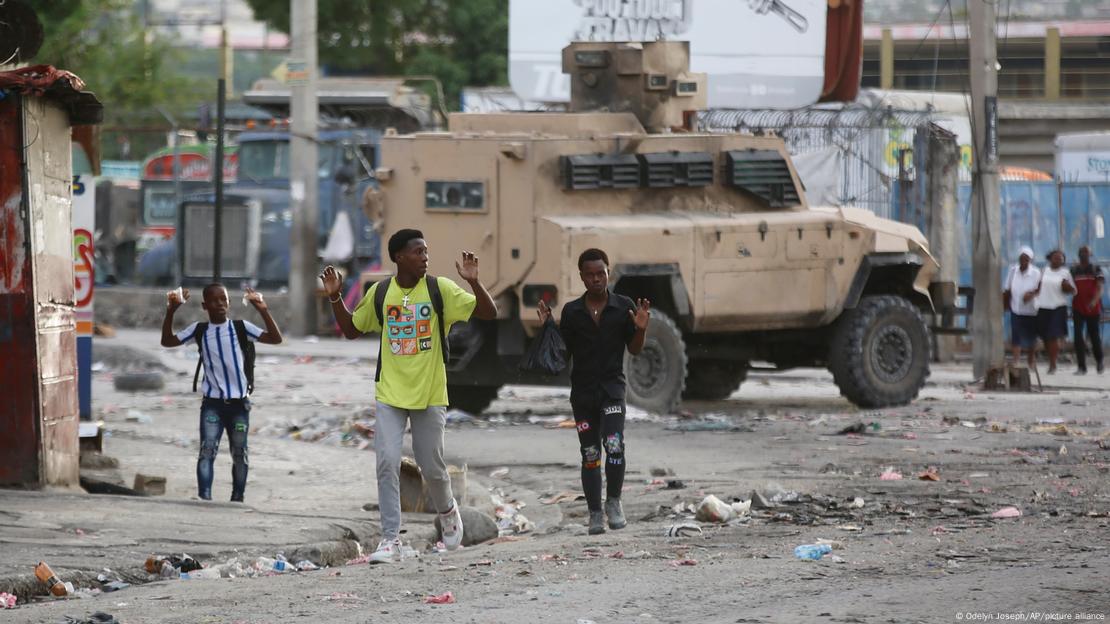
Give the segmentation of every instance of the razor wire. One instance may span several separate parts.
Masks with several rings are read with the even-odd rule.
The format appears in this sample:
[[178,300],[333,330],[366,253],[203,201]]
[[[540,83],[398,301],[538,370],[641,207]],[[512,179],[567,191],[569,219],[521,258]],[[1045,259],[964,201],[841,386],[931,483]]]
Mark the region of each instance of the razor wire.
[[774,135],[782,138],[789,152],[798,156],[832,148],[838,151],[842,157],[835,194],[837,204],[868,209],[880,216],[891,217],[896,181],[915,179],[912,158],[908,158],[919,132],[928,132],[937,119],[935,112],[900,110],[887,105],[869,105],[857,103],[841,107],[819,106],[789,110],[755,109],[714,109],[700,112],[697,121],[698,131],[710,133],[746,133],[758,136]]

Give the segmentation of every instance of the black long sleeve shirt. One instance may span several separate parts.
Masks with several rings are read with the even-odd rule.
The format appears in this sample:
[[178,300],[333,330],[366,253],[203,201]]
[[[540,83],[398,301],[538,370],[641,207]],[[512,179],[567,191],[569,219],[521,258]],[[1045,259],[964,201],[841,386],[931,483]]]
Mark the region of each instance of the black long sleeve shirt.
[[635,303],[628,297],[610,292],[606,306],[601,310],[599,322],[595,323],[585,301],[585,295],[565,304],[560,321],[559,328],[571,358],[571,402],[598,397],[599,390],[612,399],[624,399],[626,388],[623,364],[625,350],[635,335],[636,327],[630,312],[635,312]]

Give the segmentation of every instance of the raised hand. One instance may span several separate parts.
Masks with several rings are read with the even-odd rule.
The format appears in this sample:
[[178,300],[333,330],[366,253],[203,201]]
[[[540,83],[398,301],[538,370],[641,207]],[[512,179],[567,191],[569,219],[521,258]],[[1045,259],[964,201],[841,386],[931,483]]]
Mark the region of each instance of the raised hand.
[[246,300],[258,310],[260,311],[264,310],[268,307],[263,298],[263,295],[252,288],[248,287],[245,290]]
[[170,307],[175,310],[185,303],[189,298],[189,290],[184,288],[180,288],[170,291],[167,295],[167,302]]
[[478,279],[478,257],[470,251],[462,251],[462,262],[456,261],[456,266],[459,276],[464,280],[468,282],[474,281]]
[[637,330],[645,330],[648,326],[650,318],[650,301],[644,297],[637,300],[637,307],[636,311],[630,310],[629,313]]
[[540,321],[545,324],[546,322],[552,318],[552,312],[549,306],[541,299],[538,303],[537,309],[537,313]]
[[339,294],[342,287],[342,280],[337,269],[334,266],[328,265],[319,276],[322,282],[324,288],[329,298],[332,299]]

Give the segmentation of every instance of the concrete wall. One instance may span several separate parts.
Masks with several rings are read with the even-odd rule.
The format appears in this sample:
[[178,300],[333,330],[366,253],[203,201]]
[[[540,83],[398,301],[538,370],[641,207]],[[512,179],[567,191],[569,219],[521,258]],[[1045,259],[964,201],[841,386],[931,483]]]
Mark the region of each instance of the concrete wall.
[[[160,328],[165,314],[167,289],[119,286],[98,286],[95,295],[95,322],[122,328]],[[208,320],[200,305],[202,287],[190,288],[190,300],[175,313],[175,330],[180,330],[190,322]],[[263,295],[276,322],[283,332],[287,331],[290,321],[290,310],[288,293],[264,292]],[[241,293],[229,288],[231,303],[230,316],[250,321],[260,326],[262,322],[258,313],[251,307],[243,307],[241,303]],[[325,330],[334,322],[329,308],[322,309],[319,315],[327,325],[320,329]]]

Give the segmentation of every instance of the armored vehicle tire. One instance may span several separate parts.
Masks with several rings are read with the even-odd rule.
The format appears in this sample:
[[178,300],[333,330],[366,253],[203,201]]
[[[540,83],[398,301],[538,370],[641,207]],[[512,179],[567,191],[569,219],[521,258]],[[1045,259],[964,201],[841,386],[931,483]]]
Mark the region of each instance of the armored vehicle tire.
[[627,384],[627,402],[649,412],[665,414],[672,412],[681,400],[685,383],[687,364],[685,345],[680,329],[666,314],[652,309],[651,318],[642,352],[638,356],[625,355],[624,367]]
[[896,296],[869,296],[862,299],[855,309],[846,310],[838,321],[830,347],[829,368],[843,396],[857,405],[866,408],[876,408],[906,404],[915,399],[929,374],[930,350],[929,331],[918,309],[906,299]]
[[448,385],[449,408],[462,410],[471,414],[477,415],[484,411],[497,396],[501,386],[452,385]]
[[720,400],[725,399],[735,392],[746,378],[749,367],[748,362],[737,362],[702,360],[694,360],[689,362],[683,399]]

